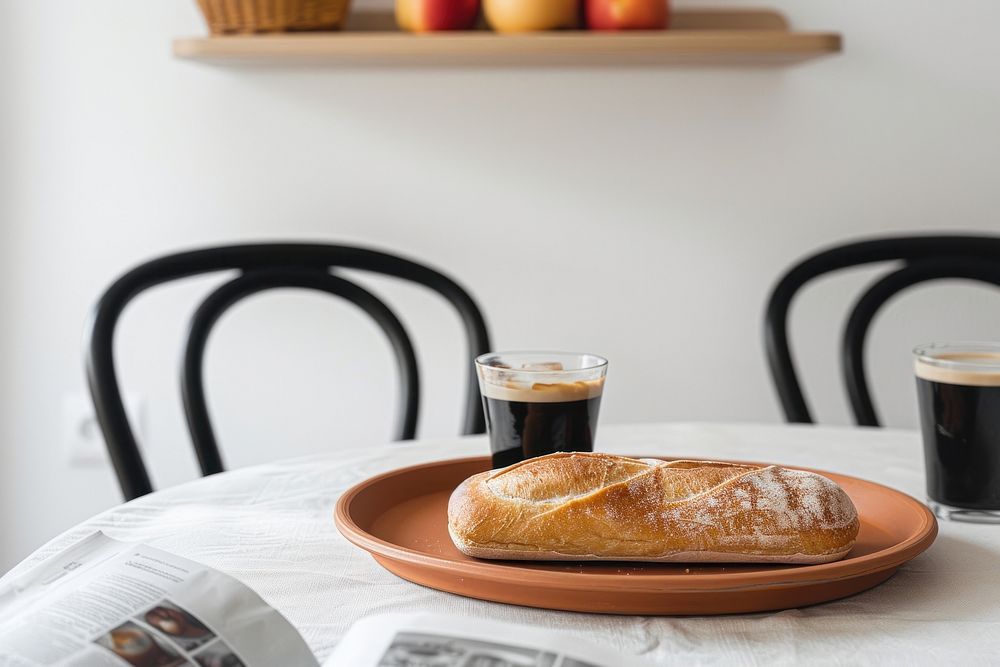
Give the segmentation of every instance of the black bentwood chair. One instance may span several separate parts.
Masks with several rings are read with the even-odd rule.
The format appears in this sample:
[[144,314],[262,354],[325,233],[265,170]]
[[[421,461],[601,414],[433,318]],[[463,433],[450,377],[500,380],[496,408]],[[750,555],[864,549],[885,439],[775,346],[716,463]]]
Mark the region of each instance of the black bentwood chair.
[[400,409],[397,417],[396,438],[403,441],[415,437],[419,403],[419,380],[416,358],[409,336],[393,311],[372,293],[336,274],[336,269],[357,269],[413,281],[438,292],[459,312],[467,337],[468,381],[462,430],[465,435],[485,432],[473,359],[490,348],[485,321],[474,300],[458,283],[434,269],[394,255],[363,248],[337,245],[289,243],[238,245],[201,249],[161,257],[137,266],[116,280],[98,301],[90,322],[86,359],[89,385],[97,416],[125,499],[132,499],[153,491],[151,483],[124,408],[113,358],[113,340],[119,317],[128,303],[141,292],[162,283],[206,273],[236,270],[238,275],[215,290],[198,307],[191,320],[182,367],[182,396],[188,426],[203,476],[221,472],[224,467],[209,418],[203,382],[203,360],[207,339],[215,323],[227,309],[247,296],[275,288],[299,288],[323,292],[346,299],[369,314],[382,327],[394,350],[401,381]]
[[842,372],[855,423],[865,426],[880,426],[868,386],[864,362],[864,346],[870,325],[880,308],[898,293],[920,283],[942,279],[966,279],[1000,286],[1000,236],[955,235],[951,236],[903,236],[869,239],[828,248],[801,261],[784,274],[770,295],[765,318],[765,345],[770,370],[787,422],[813,423],[796,371],[788,342],[787,321],[791,303],[799,289],[816,277],[845,268],[879,262],[895,262],[894,270],[874,281],[855,303],[842,333],[841,356]]

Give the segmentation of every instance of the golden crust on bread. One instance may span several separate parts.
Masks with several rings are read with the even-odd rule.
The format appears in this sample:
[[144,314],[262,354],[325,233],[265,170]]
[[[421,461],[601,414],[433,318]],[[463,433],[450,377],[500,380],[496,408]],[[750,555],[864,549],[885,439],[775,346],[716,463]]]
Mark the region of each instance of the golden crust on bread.
[[846,493],[831,480],[813,473],[772,466],[755,466],[714,462],[641,460],[599,453],[558,453],[472,476],[453,492],[448,507],[449,531],[456,546],[467,555],[484,558],[543,560],[636,560],[647,561],[820,563],[840,559],[853,547],[859,528],[856,509]]

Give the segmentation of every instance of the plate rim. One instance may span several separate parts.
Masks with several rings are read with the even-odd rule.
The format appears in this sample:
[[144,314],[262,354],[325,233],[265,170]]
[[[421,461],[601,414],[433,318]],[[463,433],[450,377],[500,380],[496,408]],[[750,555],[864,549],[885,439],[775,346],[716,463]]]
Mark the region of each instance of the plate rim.
[[[453,561],[397,545],[372,535],[356,524],[350,513],[350,505],[360,492],[388,478],[429,468],[489,461],[489,456],[474,456],[442,459],[392,469],[357,482],[342,493],[334,509],[334,522],[339,531],[348,541],[375,556],[409,564],[452,571],[457,567],[483,581],[510,582],[511,568],[516,568],[519,583],[542,589],[564,589],[573,577],[583,577],[590,589],[620,588],[625,584],[630,592],[691,593],[698,592],[725,592],[819,584],[851,579],[898,568],[930,547],[938,533],[938,521],[926,505],[908,494],[883,484],[855,476],[807,467],[758,462],[657,455],[631,458],[708,461],[755,465],[773,465],[847,479],[873,486],[900,498],[920,515],[922,521],[911,536],[887,548],[862,556],[822,564],[798,565],[752,572],[696,574],[651,574],[636,578],[614,573],[588,573],[516,567],[521,561]],[[725,578],[740,575],[741,584],[725,584]],[[621,561],[635,567],[642,562]],[[671,583],[668,591],[663,588],[665,582]],[[790,576],[774,576],[783,571]]]

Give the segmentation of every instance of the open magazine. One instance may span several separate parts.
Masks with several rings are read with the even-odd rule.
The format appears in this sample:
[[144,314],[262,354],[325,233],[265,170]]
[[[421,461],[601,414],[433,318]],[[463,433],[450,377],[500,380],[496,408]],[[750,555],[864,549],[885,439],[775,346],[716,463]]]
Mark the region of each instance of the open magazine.
[[41,665],[77,665],[119,667],[247,667],[277,665],[317,667],[318,663],[299,633],[279,614],[250,589],[232,577],[189,560],[145,545],[124,543],[97,532],[19,576],[0,580],[0,665],[22,667]]
[[[184,558],[145,545],[121,542],[96,532],[18,576],[0,578],[0,666],[35,667],[39,665],[125,667],[320,667],[296,628],[248,587],[226,574]],[[523,626],[451,616],[391,614],[369,617],[354,624],[323,667],[647,667],[645,663],[580,639]]]
[[438,614],[389,614],[365,618],[355,623],[322,667],[649,667],[649,663],[575,637],[520,625]]

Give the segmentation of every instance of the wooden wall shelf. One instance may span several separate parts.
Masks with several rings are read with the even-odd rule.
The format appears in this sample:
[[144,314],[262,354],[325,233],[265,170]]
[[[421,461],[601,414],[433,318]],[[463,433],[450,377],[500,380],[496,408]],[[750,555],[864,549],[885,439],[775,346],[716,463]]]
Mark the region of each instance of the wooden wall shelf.
[[173,47],[176,57],[209,63],[230,65],[243,64],[283,65],[288,64],[434,66],[509,66],[640,65],[697,64],[789,64],[840,52],[841,36],[833,32],[792,32],[783,16],[776,12],[763,10],[677,10],[673,15],[673,25],[669,31],[614,33],[566,31],[510,35],[501,35],[485,30],[414,35],[397,31],[390,13],[357,13],[342,32],[204,37],[175,40]]

